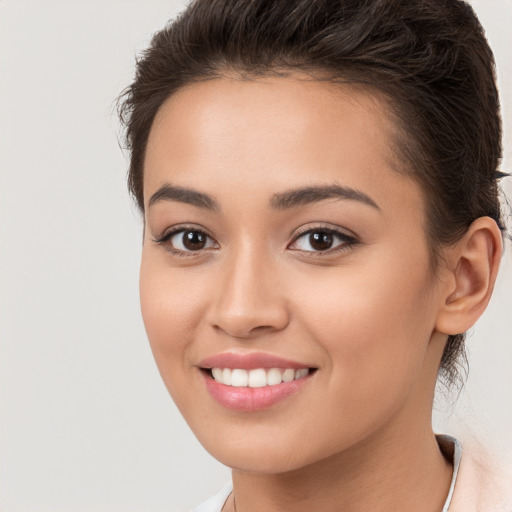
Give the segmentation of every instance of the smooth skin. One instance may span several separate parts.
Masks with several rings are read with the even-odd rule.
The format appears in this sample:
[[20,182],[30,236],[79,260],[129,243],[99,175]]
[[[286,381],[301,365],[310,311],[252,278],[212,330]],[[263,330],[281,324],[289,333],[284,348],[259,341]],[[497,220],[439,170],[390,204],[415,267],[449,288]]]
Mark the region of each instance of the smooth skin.
[[[465,331],[478,319],[490,298],[501,255],[501,237],[495,222],[488,218],[477,219],[462,240],[447,249],[434,276],[425,231],[425,202],[419,185],[400,171],[402,164],[391,148],[395,131],[385,101],[370,91],[316,82],[302,75],[245,80],[232,76],[191,85],[171,96],[158,112],[149,137],[144,170],[145,230],[140,282],[142,313],[154,357],[166,386],[197,438],[214,457],[233,469],[234,491],[223,510],[242,512],[306,511],[383,512],[409,511],[440,512],[448,492],[453,469],[439,451],[430,423],[436,377],[447,335]],[[299,392],[264,410],[248,412],[225,409],[207,392],[199,361],[222,352],[274,354],[318,369]],[[276,208],[276,195],[303,188],[340,186],[355,193],[314,200]],[[329,233],[327,246],[312,245],[311,230],[321,236]],[[161,194],[162,187],[198,192],[202,194]],[[183,243],[184,231],[196,239],[197,245]]]

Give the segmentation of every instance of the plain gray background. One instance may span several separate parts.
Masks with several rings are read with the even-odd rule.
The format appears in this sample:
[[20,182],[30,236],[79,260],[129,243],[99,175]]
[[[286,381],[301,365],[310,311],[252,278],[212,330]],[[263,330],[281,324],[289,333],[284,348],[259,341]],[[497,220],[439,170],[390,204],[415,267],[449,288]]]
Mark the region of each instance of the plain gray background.
[[[128,197],[124,180],[127,162],[117,144],[118,125],[112,103],[132,77],[135,53],[146,46],[150,35],[183,7],[184,1],[143,0],[76,1],[0,0],[0,508],[1,512],[144,511],[186,511],[228,481],[229,472],[202,449],[180,417],[161,382],[145,336],[138,305],[138,273],[142,221]],[[508,245],[492,304],[469,338],[471,373],[455,407],[439,399],[434,422],[437,430],[455,434],[470,443],[475,436],[512,463],[512,249]],[[505,170],[512,171],[512,93],[512,63],[510,59],[512,0],[473,1],[497,57],[505,126]]]

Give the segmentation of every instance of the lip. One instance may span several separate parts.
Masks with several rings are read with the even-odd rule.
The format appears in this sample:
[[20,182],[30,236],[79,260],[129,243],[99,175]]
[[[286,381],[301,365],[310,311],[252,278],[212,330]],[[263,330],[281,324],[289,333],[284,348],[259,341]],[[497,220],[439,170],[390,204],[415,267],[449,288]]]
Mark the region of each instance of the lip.
[[231,352],[225,352],[207,358],[201,361],[198,366],[204,369],[218,368],[243,369],[250,370],[260,368],[268,369],[273,368],[285,368],[297,369],[312,368],[312,366],[287,359],[281,357],[276,355],[265,353],[255,353],[243,354]]
[[271,354],[263,353],[255,353],[245,354],[226,352],[209,357],[201,361],[198,365],[207,389],[210,394],[220,405],[231,410],[247,412],[263,410],[268,408],[299,392],[311,379],[315,372],[311,373],[305,377],[295,380],[275,385],[254,388],[248,387],[235,387],[219,383],[212,378],[208,370],[215,368],[243,369],[248,370],[260,368],[266,369],[275,368],[285,369],[290,368],[295,370],[315,367]]
[[235,387],[222,384],[216,381],[205,372],[201,371],[207,389],[213,398],[221,405],[231,410],[248,412],[266,409],[277,403],[282,401],[288,397],[297,393],[311,380],[311,375],[289,382],[275,385],[256,388],[246,387]]

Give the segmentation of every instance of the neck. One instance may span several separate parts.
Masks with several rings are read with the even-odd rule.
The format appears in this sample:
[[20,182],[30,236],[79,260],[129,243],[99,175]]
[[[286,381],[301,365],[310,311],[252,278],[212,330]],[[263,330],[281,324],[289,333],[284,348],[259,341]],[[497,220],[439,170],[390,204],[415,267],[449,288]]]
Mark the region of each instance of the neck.
[[365,440],[364,445],[354,447],[347,451],[298,470],[281,474],[256,474],[233,470],[233,482],[235,491],[225,509],[234,510],[236,500],[236,512],[254,512],[258,511],[279,512],[286,510],[297,512],[320,510],[327,512],[361,512],[371,510],[382,512],[395,512],[399,510],[414,510],[418,512],[440,512],[448,493],[453,467],[443,458],[431,429],[423,432],[416,432],[406,438],[395,439],[386,436],[382,439]]

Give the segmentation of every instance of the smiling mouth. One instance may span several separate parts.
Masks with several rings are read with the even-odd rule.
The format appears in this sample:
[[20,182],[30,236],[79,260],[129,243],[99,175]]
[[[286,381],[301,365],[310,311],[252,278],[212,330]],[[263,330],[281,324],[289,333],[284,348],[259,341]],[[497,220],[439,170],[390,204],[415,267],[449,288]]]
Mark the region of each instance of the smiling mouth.
[[222,368],[217,367],[209,369],[203,369],[210,377],[218,383],[234,387],[244,387],[257,388],[275,386],[283,383],[287,383],[305,378],[316,370],[315,368],[303,368],[299,369],[287,368],[258,368],[249,370],[234,368]]

